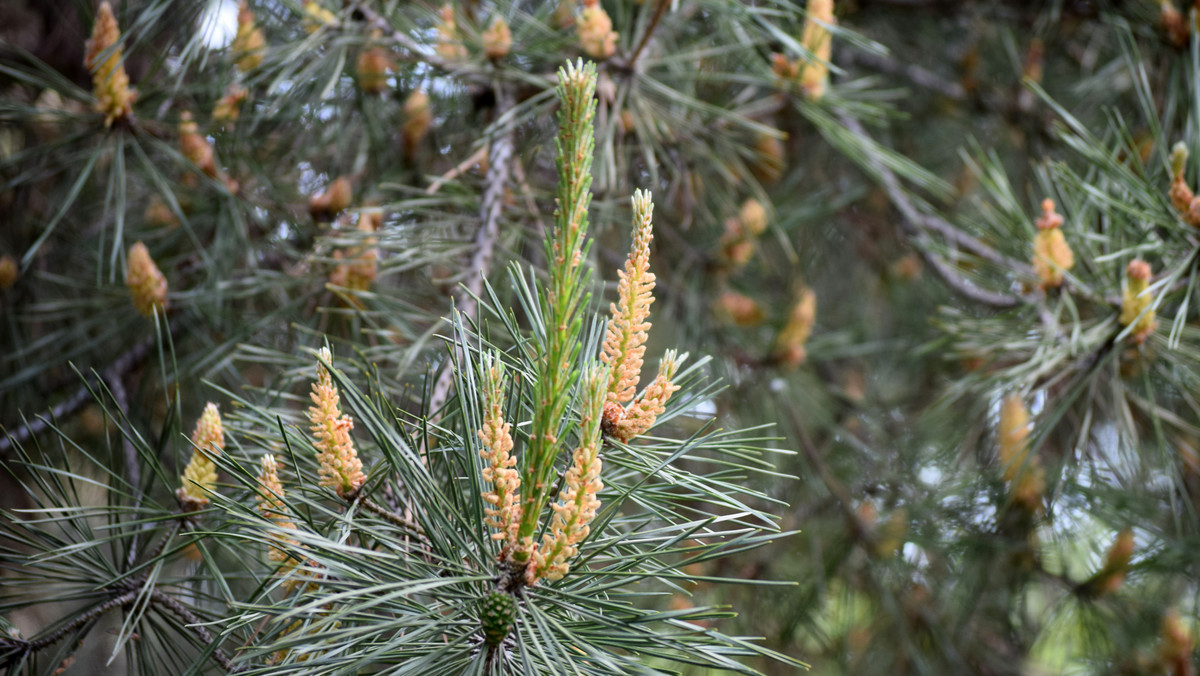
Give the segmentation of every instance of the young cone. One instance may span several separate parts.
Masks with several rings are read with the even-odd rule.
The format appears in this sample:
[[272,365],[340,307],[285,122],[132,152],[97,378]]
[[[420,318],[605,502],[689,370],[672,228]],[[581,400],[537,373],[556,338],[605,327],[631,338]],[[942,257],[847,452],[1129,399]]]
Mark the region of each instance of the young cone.
[[[367,291],[378,275],[378,250],[375,246],[375,237],[365,237],[361,247],[352,247],[345,252],[337,251],[333,257],[349,261],[337,266],[330,276],[330,284],[358,291]],[[364,209],[359,215],[357,230],[363,233],[374,233],[382,223],[383,212],[377,209]]]
[[775,356],[779,363],[787,368],[795,368],[804,362],[807,356],[805,345],[811,334],[817,309],[815,292],[809,288],[803,288],[792,308],[784,325],[776,339]]
[[1103,567],[1089,580],[1080,586],[1080,593],[1091,598],[1099,598],[1115,592],[1121,587],[1127,574],[1134,547],[1134,542],[1132,530],[1127,528],[1120,532],[1108,551]]
[[[293,530],[297,527],[287,514],[284,499],[284,489],[278,475],[278,464],[273,454],[265,454],[260,461],[260,471],[258,477],[258,492],[256,498],[257,510],[262,517],[285,529]],[[275,562],[282,562],[289,559],[288,554],[273,543],[269,549],[269,559]],[[269,539],[279,542],[279,536],[269,535]]]
[[1187,182],[1185,176],[1186,165],[1188,157],[1187,147],[1183,142],[1179,142],[1173,147],[1170,159],[1173,177],[1169,192],[1169,197],[1172,204],[1181,215],[1187,218],[1190,212],[1190,208],[1195,196]]
[[0,290],[5,290],[13,286],[19,278],[19,267],[15,258],[8,254],[4,254],[0,259]]
[[1009,483],[1011,500],[1031,512],[1039,511],[1044,490],[1044,473],[1036,456],[1031,454],[1032,448],[1029,442],[1029,413],[1019,395],[1012,394],[1001,405],[998,434],[999,460],[1002,466],[1004,480]]
[[652,217],[653,203],[649,192],[638,190],[632,199],[634,219],[633,241],[624,269],[618,271],[618,302],[610,305],[611,315],[601,353],[601,362],[611,367],[612,374],[607,397],[608,401],[622,406],[634,399],[643,364],[645,345],[651,325],[647,320],[654,298],[655,274],[649,271],[650,244],[652,240]]
[[217,473],[213,457],[224,451],[225,445],[223,427],[217,405],[209,401],[206,406],[194,429],[191,439],[194,447],[189,461],[180,479],[181,486],[176,493],[185,511],[195,511],[209,505],[209,493],[214,491],[217,478]]
[[332,381],[332,377],[323,362],[331,362],[331,355],[327,347],[318,352],[317,380],[312,386],[311,399],[314,405],[307,409],[318,454],[320,485],[334,488],[340,497],[349,500],[354,498],[365,481],[362,465],[350,434],[353,424],[352,417],[341,414],[339,393]]
[[353,200],[353,188],[349,179],[343,175],[332,180],[324,192],[313,195],[309,200],[309,211],[314,220],[322,222],[332,221],[338,214],[350,206]]
[[765,318],[765,313],[761,306],[753,299],[743,294],[732,291],[725,291],[713,302],[713,311],[720,317],[740,326],[751,326],[759,323]]
[[499,646],[510,633],[517,614],[517,607],[516,602],[512,595],[499,591],[493,591],[481,601],[480,616],[481,629],[487,646],[492,647]]
[[1148,291],[1151,269],[1149,264],[1138,258],[1128,264],[1126,272],[1126,283],[1122,295],[1122,303],[1119,321],[1122,326],[1132,327],[1128,340],[1138,345],[1142,344],[1157,326],[1156,313],[1152,306],[1155,297]]
[[421,90],[414,90],[406,99],[403,106],[404,120],[402,127],[402,132],[406,156],[410,159],[414,156],[416,148],[428,133],[433,121],[433,117],[428,94]]
[[215,124],[229,126],[236,122],[240,115],[240,108],[248,93],[246,89],[236,84],[231,84],[226,93],[215,105],[212,112],[212,120]]
[[625,443],[649,430],[663,412],[666,404],[674,392],[680,387],[672,382],[678,368],[684,357],[677,357],[674,350],[668,350],[662,358],[656,378],[645,390],[640,397],[627,407],[624,414],[612,428],[611,435]]
[[[750,163],[749,167],[754,176],[764,183],[774,183],[781,178],[787,165],[783,140],[778,135],[759,133],[754,146],[754,156]],[[788,137],[783,133],[783,138]]]
[[1036,222],[1038,230],[1034,240],[1034,251],[1032,263],[1040,281],[1040,285],[1043,290],[1061,286],[1064,280],[1064,271],[1069,270],[1074,266],[1073,254],[1061,230],[1064,220],[1062,216],[1056,213],[1054,201],[1046,198],[1042,203],[1042,215]]
[[453,5],[447,4],[440,8],[438,13],[440,20],[436,27],[437,35],[436,53],[442,58],[448,61],[459,61],[467,59],[468,53],[459,36]]
[[85,65],[93,74],[93,93],[97,99],[96,109],[105,115],[105,126],[111,126],[114,121],[130,115],[132,102],[136,99],[136,92],[129,87],[129,80],[123,65],[123,51],[119,44],[121,33],[110,3],[106,0],[98,8],[91,38],[86,43]]
[[615,44],[619,34],[612,30],[613,25],[611,19],[604,9],[599,4],[599,0],[584,0],[584,7],[576,23],[576,29],[583,51],[597,60],[609,59],[615,52]]
[[739,218],[728,218],[725,223],[725,230],[720,240],[720,255],[723,261],[735,270],[747,264],[752,258],[756,248],[755,237],[747,231]]
[[392,67],[391,58],[385,49],[377,45],[365,50],[358,57],[356,69],[356,75],[357,83],[362,92],[369,95],[376,95],[384,92],[387,86],[388,72]]
[[126,284],[129,289],[133,303],[139,312],[148,317],[167,308],[167,281],[152,259],[146,246],[140,240],[130,248],[127,258]]
[[601,441],[600,418],[608,387],[609,372],[607,367],[595,366],[584,377],[585,388],[580,425],[581,435],[580,446],[574,450],[572,463],[564,478],[564,486],[557,504],[553,505],[554,514],[550,533],[544,536],[541,546],[534,552],[531,564],[526,570],[526,583],[533,586],[541,577],[551,581],[562,579],[569,570],[569,561],[576,555],[579,546],[590,532],[589,524],[595,517],[600,506],[598,495],[603,486],[600,476],[602,463],[599,453]]
[[1177,610],[1171,609],[1165,613],[1161,623],[1161,642],[1159,650],[1161,673],[1165,673],[1171,676],[1193,676],[1195,673],[1192,655],[1194,648],[1194,641],[1188,629],[1181,618]]
[[1183,14],[1176,8],[1171,0],[1160,0],[1160,22],[1170,43],[1176,47],[1182,47],[1187,43],[1190,33],[1190,21],[1184,18]]
[[813,100],[820,100],[824,95],[828,86],[829,61],[832,56],[832,36],[827,26],[835,24],[833,0],[809,0],[806,20],[801,40],[802,46],[812,54],[812,59],[806,63],[801,74],[800,86],[803,92]]
[[304,22],[303,20],[304,29],[311,34],[326,26],[331,26],[337,23],[337,18],[335,14],[315,0],[308,0],[304,5],[303,10]]
[[243,72],[249,72],[262,63],[266,42],[263,32],[256,24],[254,13],[250,10],[246,0],[242,0],[239,6],[237,18],[238,26],[234,39],[231,46],[235,65]]
[[490,26],[481,35],[485,56],[494,61],[498,61],[508,55],[512,45],[512,35],[508,23],[498,14],[492,21]]
[[745,232],[752,236],[757,237],[764,233],[768,224],[768,215],[765,207],[757,199],[751,198],[745,201],[740,208],[738,218],[740,224]]
[[512,425],[503,419],[504,408],[505,370],[501,361],[490,354],[483,363],[482,383],[484,402],[484,420],[477,434],[483,446],[479,454],[488,462],[482,471],[483,480],[492,484],[492,490],[483,492],[482,496],[486,504],[487,525],[497,531],[491,535],[492,539],[503,542],[505,551],[515,545],[521,510],[519,490],[521,481],[519,472],[515,469],[516,459],[512,454],[513,444],[511,433]]
[[208,176],[216,178],[218,173],[214,158],[214,152],[212,146],[205,137],[201,135],[192,114],[188,111],[181,112],[179,127],[180,147],[185,157]]

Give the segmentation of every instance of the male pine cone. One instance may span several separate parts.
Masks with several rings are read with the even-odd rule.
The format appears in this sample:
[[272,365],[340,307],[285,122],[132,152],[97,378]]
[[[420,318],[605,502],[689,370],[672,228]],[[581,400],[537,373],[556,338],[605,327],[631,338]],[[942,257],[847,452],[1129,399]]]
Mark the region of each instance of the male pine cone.
[[130,248],[127,258],[126,284],[129,289],[133,303],[139,312],[145,316],[153,316],[156,311],[164,311],[167,307],[167,281],[151,257],[147,247],[140,240]]
[[105,115],[105,126],[111,126],[114,121],[130,115],[132,103],[136,97],[136,93],[129,85],[129,80],[123,64],[123,52],[119,43],[121,34],[110,3],[105,0],[98,8],[91,38],[86,43],[85,65],[93,74],[93,93],[97,100],[96,109]]

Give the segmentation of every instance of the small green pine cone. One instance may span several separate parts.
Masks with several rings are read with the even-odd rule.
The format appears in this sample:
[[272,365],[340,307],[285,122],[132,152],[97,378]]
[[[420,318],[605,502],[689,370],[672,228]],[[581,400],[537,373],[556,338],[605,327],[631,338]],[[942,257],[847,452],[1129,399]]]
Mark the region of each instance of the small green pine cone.
[[517,607],[514,599],[511,595],[498,591],[494,591],[482,600],[480,615],[483,634],[488,646],[498,646],[509,634],[516,616]]

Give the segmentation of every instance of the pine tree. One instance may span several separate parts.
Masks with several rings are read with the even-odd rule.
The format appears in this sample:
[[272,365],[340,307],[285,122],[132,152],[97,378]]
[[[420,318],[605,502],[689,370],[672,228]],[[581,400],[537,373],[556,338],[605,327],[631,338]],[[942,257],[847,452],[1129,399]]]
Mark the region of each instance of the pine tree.
[[810,662],[817,673],[1194,673],[1200,471],[1195,314],[1199,47],[1195,8],[1160,2],[623,1],[135,0],[79,3],[18,1],[0,48],[0,425],[6,487],[0,529],[0,662],[10,673],[435,673],[795,673]]

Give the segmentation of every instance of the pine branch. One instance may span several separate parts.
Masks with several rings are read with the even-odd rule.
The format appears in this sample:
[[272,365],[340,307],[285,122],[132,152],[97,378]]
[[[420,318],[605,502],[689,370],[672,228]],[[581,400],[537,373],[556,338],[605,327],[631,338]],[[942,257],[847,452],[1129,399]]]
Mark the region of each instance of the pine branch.
[[524,168],[524,164],[519,157],[515,157],[513,164],[513,176],[520,188],[529,215],[533,220],[537,238],[544,238],[547,231],[543,218],[532,188],[529,183]]
[[[8,636],[0,637],[0,645],[14,651],[4,663],[9,667],[31,653],[42,650],[56,643],[72,632],[84,627],[111,610],[132,605],[141,597],[146,580],[140,580],[122,585],[124,591],[83,612],[48,635],[35,640],[16,639]],[[204,621],[172,597],[155,588],[150,593],[150,601],[179,619],[202,641],[210,646],[214,643],[214,637],[204,625]],[[211,654],[212,660],[228,673],[234,673],[238,671],[223,650],[215,647]]]
[[650,20],[637,45],[629,57],[626,67],[632,70],[635,68],[639,58],[650,40],[662,17],[665,13],[672,3],[672,0],[657,0],[654,12]]
[[[1026,297],[991,291],[972,284],[958,274],[950,263],[930,249],[929,231],[935,232],[983,259],[997,264],[1014,273],[1028,272],[1032,276],[1032,269],[1027,265],[1006,257],[980,241],[939,218],[922,214],[907,196],[893,171],[875,156],[867,155],[865,160],[878,177],[890,200],[903,217],[900,222],[902,230],[917,241],[919,254],[952,290],[966,298],[998,308],[1008,308],[1031,302]],[[837,119],[850,131],[863,138],[871,138],[857,120],[841,113]]]
[[[121,439],[123,455],[123,467],[127,484],[138,491],[141,484],[141,466],[136,449],[130,439],[122,435]],[[130,409],[128,394],[123,382],[124,373],[115,373],[105,378],[104,381],[112,395],[115,404],[119,410],[126,411]]]
[[[490,269],[499,232],[499,223],[503,211],[504,193],[511,172],[515,129],[507,116],[513,105],[513,97],[508,88],[498,85],[494,89],[497,97],[495,133],[489,145],[489,162],[481,204],[481,224],[473,241],[473,251],[466,275],[464,286],[455,296],[455,305],[460,313],[470,321],[477,319],[478,299],[482,294],[483,286]],[[448,367],[442,370],[431,392],[427,409],[433,415],[440,417],[440,411],[447,399],[453,383],[454,369]]]
[[[184,512],[171,522],[166,531],[154,547],[145,556],[146,562],[153,561],[161,555],[167,545],[173,538],[178,530],[186,530],[192,526],[192,515]],[[132,536],[124,567],[126,572],[132,570],[139,557],[142,553],[139,549],[139,542],[142,535],[150,528],[151,524],[147,523]]]
[[473,242],[474,252],[470,263],[465,288],[456,304],[464,315],[474,320],[477,315],[477,298],[482,295],[484,282],[490,269],[495,250],[504,203],[504,196],[511,172],[515,131],[511,119],[506,119],[514,104],[512,92],[507,87],[497,86],[495,90],[497,101],[495,110],[497,130],[491,144],[488,169],[481,205],[481,226]]
[[841,509],[855,537],[868,549],[873,545],[874,536],[854,508],[854,502],[850,492],[837,477],[818,449],[814,445],[799,419],[793,419],[792,424],[797,433],[804,455]]
[[356,498],[357,503],[386,521],[402,529],[426,542],[425,532],[418,523],[409,518],[395,513],[367,497],[360,495]]
[[933,92],[953,101],[962,102],[968,100],[968,92],[961,84],[942,78],[940,75],[915,64],[905,64],[887,56],[856,49],[842,49],[837,56],[837,63],[843,66],[858,65],[890,75],[899,75],[917,86]]
[[550,278],[540,302],[546,340],[537,357],[534,396],[536,401],[522,475],[522,514],[517,536],[519,547],[513,558],[519,563],[525,563],[532,552],[533,539],[543,509],[549,499],[548,489],[563,442],[561,438],[574,383],[578,376],[574,369],[579,350],[589,271],[585,268],[583,258],[589,247],[587,236],[592,177],[591,172],[595,142],[595,94],[597,79],[595,65],[578,61],[560,69],[558,95],[561,103],[556,151],[558,190],[555,228],[545,246]]
[[393,30],[387,19],[371,8],[368,2],[358,2],[353,6],[353,11],[361,14],[371,26],[385,35],[398,45],[413,55],[416,59],[451,73],[457,70],[456,66],[445,60],[432,51],[425,49],[414,40],[401,31]]
[[455,179],[473,166],[483,162],[489,155],[491,149],[489,145],[484,145],[466,159],[431,182],[429,186],[425,191],[425,195],[433,195],[437,193],[443,185]]
[[228,673],[236,673],[241,670],[233,665],[230,659],[221,648],[212,646],[215,640],[212,634],[207,628],[203,619],[194,614],[174,598],[156,589],[151,592],[150,601],[174,616],[182,622],[203,642],[212,649],[210,655],[211,659],[219,666]]
[[140,593],[140,589],[134,589],[111,597],[103,603],[81,613],[69,622],[63,625],[47,636],[31,641],[22,641],[18,639],[5,638],[6,641],[18,642],[25,654],[41,650],[54,644],[70,633],[95,620],[112,609],[130,605],[137,599]]
[[[7,453],[14,444],[21,444],[47,429],[53,421],[58,421],[79,411],[88,402],[93,400],[92,387],[94,381],[90,377],[68,398],[51,409],[47,415],[37,417],[31,421],[27,420],[20,426],[13,428],[0,427],[6,434],[0,438],[0,455]],[[148,337],[121,355],[99,375],[99,379],[108,383],[110,388],[143,362],[156,342],[155,337]],[[136,455],[133,463],[129,463],[129,448],[125,450],[127,467],[131,464],[136,469]],[[124,388],[118,385],[123,393]],[[138,485],[135,481],[131,485]]]

